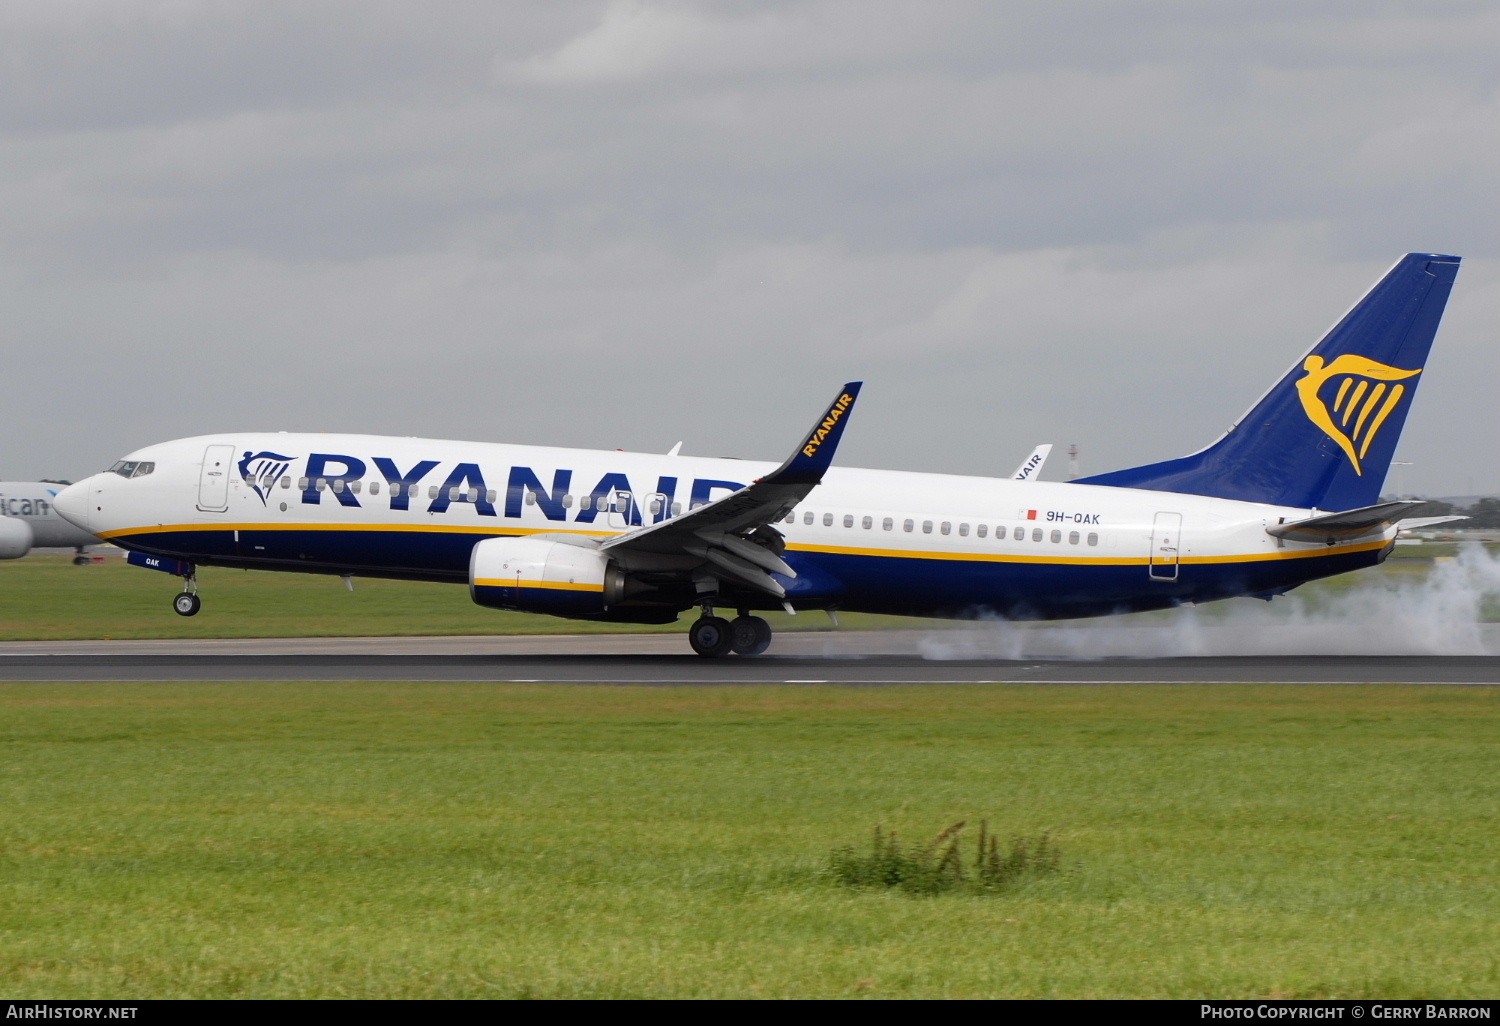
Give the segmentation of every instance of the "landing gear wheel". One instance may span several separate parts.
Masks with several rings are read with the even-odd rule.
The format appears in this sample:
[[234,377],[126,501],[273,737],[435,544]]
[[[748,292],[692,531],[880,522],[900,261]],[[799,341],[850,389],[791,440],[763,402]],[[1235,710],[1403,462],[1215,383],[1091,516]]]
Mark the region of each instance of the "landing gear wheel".
[[733,650],[740,655],[755,656],[764,653],[771,644],[773,634],[770,625],[761,617],[744,615],[738,617],[730,623],[733,640]]
[[702,657],[717,658],[727,655],[734,646],[734,633],[729,622],[722,618],[714,616],[705,616],[694,622],[689,631],[689,640],[694,651]]
[[181,616],[189,617],[194,615],[201,609],[201,601],[196,593],[182,592],[175,596],[173,600],[174,611]]
[[80,554],[75,556],[72,560],[73,565],[78,566],[89,565],[91,561],[89,556]]

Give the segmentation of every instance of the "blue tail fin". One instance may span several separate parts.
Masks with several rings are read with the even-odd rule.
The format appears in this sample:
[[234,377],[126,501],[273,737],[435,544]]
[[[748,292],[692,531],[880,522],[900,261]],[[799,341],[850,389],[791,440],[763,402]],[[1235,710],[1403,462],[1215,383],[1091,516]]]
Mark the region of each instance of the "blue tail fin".
[[1376,503],[1458,269],[1459,257],[1431,254],[1407,254],[1246,414],[1210,447],[1182,458],[1082,479],[1078,483],[1195,494],[1305,508],[1346,510]]

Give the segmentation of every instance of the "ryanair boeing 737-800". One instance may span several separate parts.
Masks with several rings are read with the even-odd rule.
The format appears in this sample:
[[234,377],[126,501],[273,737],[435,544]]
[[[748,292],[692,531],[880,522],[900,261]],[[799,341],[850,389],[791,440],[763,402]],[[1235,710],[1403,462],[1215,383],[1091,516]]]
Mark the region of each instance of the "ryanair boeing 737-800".
[[614,622],[664,623],[699,608],[689,641],[700,655],[759,654],[772,642],[762,609],[832,609],[937,617],[1067,618],[1156,609],[1234,596],[1272,598],[1304,582],[1380,563],[1419,502],[1379,502],[1380,491],[1458,268],[1458,257],[1413,253],[1404,257],[1219,440],[1190,456],[1066,483],[1036,482],[1023,465],[1012,480],[831,467],[859,393],[859,382],[846,384],[783,463],[357,435],[239,432],[150,445],[56,496],[55,507],[69,521],[129,550],[131,563],[180,575],[186,586],[173,602],[183,616],[199,611],[195,568],[200,565],[465,583],[479,605]]

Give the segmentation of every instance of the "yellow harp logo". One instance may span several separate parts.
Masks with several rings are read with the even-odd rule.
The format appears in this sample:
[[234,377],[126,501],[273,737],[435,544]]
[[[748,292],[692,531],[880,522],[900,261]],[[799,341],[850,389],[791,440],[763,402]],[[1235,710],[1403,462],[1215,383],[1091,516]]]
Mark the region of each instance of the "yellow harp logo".
[[[1322,356],[1309,356],[1302,365],[1307,374],[1295,383],[1304,409],[1310,420],[1341,446],[1358,475],[1362,475],[1361,462],[1385,421],[1398,404],[1405,390],[1403,384],[1391,384],[1418,375],[1422,370],[1400,370],[1357,355],[1344,354],[1326,365]],[[1322,396],[1322,390],[1336,380],[1338,384],[1330,402]]]

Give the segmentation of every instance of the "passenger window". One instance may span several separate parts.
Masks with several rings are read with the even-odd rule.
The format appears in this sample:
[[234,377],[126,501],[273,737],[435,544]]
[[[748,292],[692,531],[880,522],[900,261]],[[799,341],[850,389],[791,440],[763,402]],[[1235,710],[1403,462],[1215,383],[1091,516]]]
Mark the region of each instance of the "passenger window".
[[933,522],[929,520],[923,522],[922,527],[923,533],[928,534],[932,533],[933,527]]
[[987,525],[981,524],[976,527],[976,536],[980,538],[985,538],[987,535]]
[[1050,539],[1053,544],[1060,543],[1062,539],[1062,532],[1059,530],[1052,530]]
[[429,499],[436,499],[438,495],[438,486],[434,485],[429,486]]
[[951,532],[951,523],[946,521],[941,523],[940,528],[941,535],[949,535]]
[[663,505],[662,500],[658,499],[655,499],[650,502],[649,512],[654,516],[661,514]]
[[682,511],[682,502],[674,502],[672,505],[672,515],[675,516],[680,515]]
[[893,530],[894,524],[893,518],[887,517],[883,519],[882,524],[883,530],[888,531]]
[[[280,486],[284,489],[288,489],[291,484],[291,479],[284,475],[280,480]],[[375,486],[371,486],[373,491]]]
[[337,478],[332,481],[332,489],[336,494],[340,494],[344,492],[346,488],[345,480]]
[[316,482],[316,491],[321,492],[326,491],[328,487],[328,480],[320,478]]
[[1007,536],[1007,528],[1003,525],[996,525],[994,536],[996,540],[1004,540]]
[[[369,494],[373,496],[379,494],[381,489],[379,481],[372,481],[369,490]],[[283,485],[285,486],[286,479],[283,479]]]
[[[573,506],[574,498],[570,493],[565,493],[562,499],[562,505],[564,509],[569,509]],[[491,501],[494,502],[494,494],[492,490]]]
[[356,494],[360,494],[362,487],[362,482],[358,481],[355,481],[349,484],[349,490]]
[[535,493],[528,490],[525,494],[525,505],[532,506],[536,505],[536,497]]
[[962,538],[968,536],[969,532],[969,526],[966,522],[959,525],[959,534]]
[[854,519],[853,515],[846,514],[843,518],[843,526],[846,528],[852,528],[854,524]]
[[1080,540],[1079,532],[1074,531],[1069,533],[1068,540],[1070,544],[1077,545]]
[[306,476],[299,479],[298,488],[304,491],[308,489],[309,485],[309,480]]
[[497,500],[497,493],[495,489],[488,489],[486,495],[486,501],[492,504]]
[[796,520],[795,510],[787,514],[783,522],[789,524],[794,524]]
[[471,487],[468,494],[468,500],[472,503],[479,503],[481,496],[481,491],[476,487]]
[[908,533],[912,532],[914,528],[914,521],[910,519],[905,519],[903,526],[904,531]]
[[593,495],[588,495],[580,498],[579,506],[581,510],[589,510],[593,508]]
[[873,528],[873,518],[869,516],[865,516],[862,520],[862,529],[869,530]]
[[1097,546],[1099,534],[1090,532],[1087,537],[1087,543],[1091,546]]
[[1034,528],[1032,534],[1032,540],[1035,542],[1039,542],[1043,540],[1044,531],[1040,528]]

